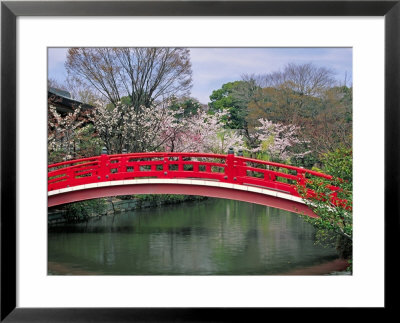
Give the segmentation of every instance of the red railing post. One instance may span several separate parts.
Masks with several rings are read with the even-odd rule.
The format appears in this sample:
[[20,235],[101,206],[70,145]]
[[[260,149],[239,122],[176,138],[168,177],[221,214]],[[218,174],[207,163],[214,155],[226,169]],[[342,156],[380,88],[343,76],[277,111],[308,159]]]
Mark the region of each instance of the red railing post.
[[169,172],[169,158],[168,156],[164,156],[163,161],[163,174],[166,178],[168,176]]
[[226,161],[225,174],[224,179],[227,181],[232,182],[234,181],[235,173],[235,160],[234,151],[232,147],[230,147],[227,154]]
[[[127,172],[127,165],[126,167],[127,161],[127,157],[123,156],[120,159],[120,166],[118,170],[118,172],[125,173]],[[127,154],[127,150],[125,148],[122,150],[122,154]]]
[[[242,177],[246,176],[246,171],[244,168],[244,166],[246,166],[245,162],[241,159],[235,157],[235,163],[234,168],[235,166],[234,176],[234,180],[239,184],[243,184],[243,182]],[[243,152],[240,148],[238,151],[238,157],[243,157]],[[235,179],[236,177],[236,181]]]
[[109,157],[107,153],[107,149],[105,148],[103,148],[102,153],[100,157],[100,167],[98,173],[98,178],[97,176],[98,181],[105,181],[109,180]]
[[69,168],[66,173],[67,177],[68,177],[67,182],[67,187],[69,187],[74,186],[75,178],[75,173],[73,169]]
[[184,162],[183,157],[181,154],[178,158],[178,170],[179,172],[184,171],[184,167],[183,162]]

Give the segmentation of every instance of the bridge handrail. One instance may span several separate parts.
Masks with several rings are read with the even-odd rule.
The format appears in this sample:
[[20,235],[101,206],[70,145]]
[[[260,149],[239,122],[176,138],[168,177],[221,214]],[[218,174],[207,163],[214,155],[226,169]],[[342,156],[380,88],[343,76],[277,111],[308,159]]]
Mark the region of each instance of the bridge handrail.
[[92,157],[82,158],[81,159],[66,161],[56,163],[48,165],[48,169],[72,164],[76,164],[78,165],[86,161],[94,161],[99,160],[100,156],[96,156]]
[[[125,158],[168,157],[188,157],[211,158],[226,159],[228,155],[220,154],[207,153],[175,152],[147,152],[143,153],[131,153],[108,155],[111,161],[122,157]],[[303,168],[279,163],[249,158],[248,157],[234,156],[235,160],[245,162],[250,162],[275,167],[284,168],[296,171],[302,173],[307,173],[311,175],[328,179],[332,179],[332,176],[326,174]],[[95,157],[90,157],[50,164],[48,166],[49,169],[67,165],[72,165],[66,167],[78,166],[82,163],[86,161],[90,161],[92,162],[99,161],[101,156],[93,156]]]
[[109,155],[109,156],[113,158],[116,157],[129,157],[146,158],[146,156],[151,157],[177,157],[181,156],[186,157],[202,157],[217,158],[224,159],[228,156],[224,154],[204,153],[186,152],[185,152],[143,152],[139,153],[128,153]]
[[307,173],[314,176],[321,177],[326,179],[330,179],[334,178],[330,175],[329,175],[311,170],[300,167],[293,166],[280,163],[255,159],[245,157],[235,156],[235,159],[239,161],[256,163],[274,167],[284,168],[296,171],[302,173]]
[[[102,156],[106,156],[111,165],[113,161],[119,161],[122,159],[126,161],[132,158],[137,159],[153,158],[157,157],[162,158],[175,157],[179,157],[181,160],[173,161],[169,161],[169,163],[182,164],[189,164],[198,163],[229,167],[229,165],[217,163],[212,163],[204,161],[182,161],[182,158],[188,157],[222,159],[226,161],[229,155],[208,153],[174,152],[147,152],[143,153],[133,153],[125,154],[105,155],[83,158],[75,160],[61,162],[48,165],[48,177],[60,175],[67,170],[78,169],[90,165],[94,165],[98,166],[101,161]],[[285,177],[289,179],[294,179],[292,175],[271,170],[267,170],[247,165],[247,163],[250,163],[292,170],[301,175],[307,173],[314,176],[322,177],[330,180],[332,176],[306,169],[284,164],[237,156],[232,156],[233,162],[237,164],[233,167],[242,167],[248,170],[263,173],[274,173],[276,176]],[[154,164],[161,161],[134,161],[137,165]],[[241,164],[237,162],[242,162],[242,166]]]

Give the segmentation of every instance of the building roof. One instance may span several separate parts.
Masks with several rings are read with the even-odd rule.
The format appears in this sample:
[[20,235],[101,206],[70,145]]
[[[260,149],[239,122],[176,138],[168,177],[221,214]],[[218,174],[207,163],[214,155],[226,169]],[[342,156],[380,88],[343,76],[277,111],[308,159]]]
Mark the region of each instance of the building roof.
[[71,95],[68,91],[52,87],[49,87],[49,92],[53,92],[52,93],[57,95],[60,96],[70,99],[71,99]]
[[90,110],[94,108],[93,106],[76,100],[71,99],[70,93],[64,90],[49,87],[48,92],[48,102],[55,106],[58,112],[63,113],[71,113],[77,108],[81,107],[81,110],[84,111]]

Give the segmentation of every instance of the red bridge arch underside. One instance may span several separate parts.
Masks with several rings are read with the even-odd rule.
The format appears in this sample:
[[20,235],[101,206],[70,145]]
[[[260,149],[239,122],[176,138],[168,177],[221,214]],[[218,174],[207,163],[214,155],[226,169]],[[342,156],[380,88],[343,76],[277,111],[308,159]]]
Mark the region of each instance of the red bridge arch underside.
[[98,198],[123,195],[146,194],[172,194],[195,195],[235,200],[258,204],[280,209],[295,213],[302,214],[312,217],[318,217],[306,205],[300,202],[274,196],[267,195],[260,193],[229,188],[198,185],[188,185],[165,183],[167,184],[146,184],[124,185],[116,185],[78,190],[48,196],[48,206],[50,207],[63,204]]

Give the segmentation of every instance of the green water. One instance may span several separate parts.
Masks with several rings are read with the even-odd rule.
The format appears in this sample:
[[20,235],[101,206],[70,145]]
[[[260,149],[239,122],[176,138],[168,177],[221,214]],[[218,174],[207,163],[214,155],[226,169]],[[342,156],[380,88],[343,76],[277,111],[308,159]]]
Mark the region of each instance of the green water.
[[148,209],[95,218],[86,223],[70,226],[62,226],[50,230],[48,236],[48,246],[49,274],[86,275],[278,275],[323,263],[337,258],[335,250],[315,245],[315,232],[313,227],[296,214],[263,206],[235,201],[219,199],[210,199],[203,201]]

